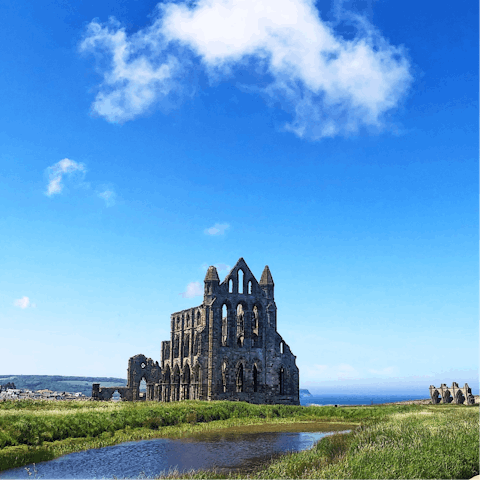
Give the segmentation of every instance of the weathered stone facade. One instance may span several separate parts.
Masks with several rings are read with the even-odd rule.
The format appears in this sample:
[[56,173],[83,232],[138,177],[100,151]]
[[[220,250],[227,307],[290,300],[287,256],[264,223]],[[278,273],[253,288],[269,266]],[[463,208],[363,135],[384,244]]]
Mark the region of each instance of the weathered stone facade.
[[[154,362],[151,358],[148,358],[141,354],[130,358],[128,362],[127,379],[127,386],[101,387],[99,383],[92,384],[92,398],[96,400],[110,400],[116,391],[119,393],[121,399],[126,401],[139,400],[145,400],[149,394],[149,388],[152,389],[152,385],[161,381],[162,377],[161,369],[158,362]],[[140,384],[144,378],[147,383],[147,395],[142,395],[139,390]]]
[[[247,401],[251,403],[299,404],[299,372],[295,362],[295,357],[277,331],[277,311],[274,299],[274,282],[268,266],[266,266],[258,283],[244,260],[240,259],[221,284],[215,267],[209,267],[204,282],[204,302],[199,306],[171,314],[171,338],[161,344],[161,366],[140,354],[129,360],[127,387],[113,387],[103,388],[95,384],[91,396],[96,399],[109,399],[116,389],[125,400],[136,400],[177,401],[186,399]],[[143,378],[147,384],[146,396],[139,395],[139,384]]]
[[442,384],[438,388],[432,385],[429,388],[431,400],[433,404],[442,403],[448,403],[461,404],[465,403],[470,405],[475,403],[475,398],[472,394],[471,389],[466,382],[463,388],[459,387],[458,383],[453,382],[451,387],[448,388],[446,384]]

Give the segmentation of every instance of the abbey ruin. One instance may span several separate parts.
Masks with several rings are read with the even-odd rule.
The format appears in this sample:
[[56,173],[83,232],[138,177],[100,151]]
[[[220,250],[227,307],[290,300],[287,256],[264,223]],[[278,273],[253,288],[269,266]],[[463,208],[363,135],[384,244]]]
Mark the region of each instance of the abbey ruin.
[[463,388],[459,387],[457,382],[453,382],[451,387],[447,387],[446,383],[437,388],[431,384],[429,388],[431,400],[432,404],[443,403],[465,404],[470,405],[475,403],[475,399],[470,388],[466,382]]
[[[117,390],[123,400],[147,400],[167,402],[191,399],[206,400],[234,400],[260,404],[284,404],[299,405],[299,371],[295,362],[295,357],[277,330],[277,311],[274,299],[274,282],[268,266],[264,269],[259,283],[243,259],[241,257],[221,284],[215,266],[209,267],[204,280],[204,299],[200,306],[171,314],[171,331],[170,340],[161,342],[161,364],[140,354],[128,359],[128,387],[102,387],[98,384],[93,384],[92,397],[98,400],[109,400]],[[141,380],[146,380],[146,394],[140,393],[139,388]]]

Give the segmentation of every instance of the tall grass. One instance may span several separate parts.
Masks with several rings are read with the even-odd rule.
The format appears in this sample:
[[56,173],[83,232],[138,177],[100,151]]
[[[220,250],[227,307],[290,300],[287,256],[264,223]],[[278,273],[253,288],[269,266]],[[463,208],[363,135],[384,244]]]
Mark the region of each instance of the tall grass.
[[128,427],[133,428],[145,427],[154,430],[167,426],[189,423],[197,423],[234,418],[256,418],[261,419],[288,418],[293,419],[359,422],[363,420],[386,416],[389,412],[388,408],[352,407],[339,408],[331,407],[312,407],[269,405],[254,405],[243,402],[230,402],[226,401],[212,402],[190,401],[170,403],[146,402],[126,402],[122,403],[104,402],[51,402],[33,401],[13,402],[0,402],[0,449],[21,445],[40,446],[46,441],[50,442],[69,438],[96,437],[104,432],[114,432]]
[[479,415],[478,406],[467,407],[447,405],[423,407],[420,411],[404,412],[391,415],[384,421],[371,422],[348,434],[339,434],[324,438],[311,450],[289,455],[272,464],[267,468],[255,474],[254,478],[300,478],[351,479],[428,479],[432,478],[453,479],[471,478],[479,473]]
[[166,435],[187,434],[202,430],[193,426],[218,422],[217,428],[235,425],[269,422],[278,420],[303,421],[319,420],[359,422],[369,415],[360,409],[350,408],[285,406],[277,405],[253,405],[242,402],[212,402],[190,401],[170,403],[146,402],[55,402],[27,400],[0,402],[0,471],[34,462],[48,460],[70,452],[116,444],[127,441]]
[[[0,470],[52,459],[70,452],[102,447],[128,441],[166,436],[171,437],[184,436],[230,426],[285,422],[321,421],[357,424],[359,429],[348,434],[337,434],[325,438],[312,449],[283,457],[252,477],[257,478],[469,478],[478,472],[478,407],[446,405],[425,406],[417,405],[400,405],[353,407],[312,407],[269,405],[253,405],[241,402],[212,402],[190,401],[170,403],[146,402],[68,402],[20,401],[14,402],[0,402]],[[187,475],[194,478],[226,477],[218,474],[199,472]]]

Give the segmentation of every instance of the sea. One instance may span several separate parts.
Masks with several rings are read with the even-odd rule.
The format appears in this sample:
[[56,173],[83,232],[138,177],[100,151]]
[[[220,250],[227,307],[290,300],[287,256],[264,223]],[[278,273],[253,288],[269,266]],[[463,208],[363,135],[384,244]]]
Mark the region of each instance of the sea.
[[428,399],[429,397],[428,389],[425,393],[402,393],[370,394],[358,394],[330,393],[322,394],[300,395],[300,404],[305,406],[312,405],[373,405],[385,403],[390,403],[402,401]]

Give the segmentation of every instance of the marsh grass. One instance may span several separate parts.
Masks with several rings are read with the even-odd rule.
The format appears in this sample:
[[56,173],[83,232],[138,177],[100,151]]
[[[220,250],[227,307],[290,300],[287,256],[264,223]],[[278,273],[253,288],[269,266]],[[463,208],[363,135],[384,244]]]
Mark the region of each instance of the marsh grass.
[[415,479],[419,478],[466,479],[479,474],[479,415],[478,406],[469,407],[449,405],[423,407],[421,411],[404,412],[387,417],[385,421],[369,422],[348,434],[339,434],[324,438],[311,450],[289,455],[273,463],[267,468],[254,474],[254,478],[286,478],[373,479]]
[[[432,405],[394,405],[355,407],[315,407],[264,405],[253,405],[241,402],[211,402],[189,401],[167,404],[152,402],[64,402],[18,401],[0,403],[0,470],[7,469],[48,460],[77,451],[108,446],[130,441],[162,437],[179,438],[232,427],[278,423],[326,422],[355,424],[359,427],[348,434],[336,434],[323,438],[313,449],[284,456],[274,461],[266,469],[250,474],[250,478],[470,478],[478,473],[479,453],[478,406]],[[172,470],[167,478],[240,478],[240,475],[228,475],[217,472],[191,472],[183,475]]]
[[311,407],[268,405],[253,405],[242,402],[212,402],[190,401],[170,403],[146,402],[55,402],[27,400],[0,402],[0,470],[7,469],[56,458],[67,453],[93,448],[98,448],[129,441],[167,436],[184,436],[210,429],[242,425],[294,421],[346,421],[359,423],[365,416],[364,412],[355,408],[339,409],[332,407]]

